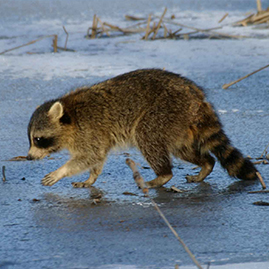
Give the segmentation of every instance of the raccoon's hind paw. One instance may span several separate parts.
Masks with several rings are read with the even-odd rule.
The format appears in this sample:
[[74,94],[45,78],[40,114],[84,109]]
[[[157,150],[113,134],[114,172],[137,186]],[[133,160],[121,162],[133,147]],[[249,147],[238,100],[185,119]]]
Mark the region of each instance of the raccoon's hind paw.
[[185,177],[187,181],[187,183],[194,183],[201,182],[204,180],[200,178],[199,175],[188,175]]
[[55,183],[59,181],[59,178],[57,177],[55,172],[52,172],[48,174],[42,179],[42,182],[41,180],[42,185],[47,186],[51,186],[55,184]]
[[147,188],[157,188],[162,186],[168,182],[172,177],[174,175],[170,174],[166,174],[168,175],[163,175],[159,176],[153,180],[145,182]]
[[92,184],[84,182],[72,182],[72,186],[75,188],[87,188],[91,187]]

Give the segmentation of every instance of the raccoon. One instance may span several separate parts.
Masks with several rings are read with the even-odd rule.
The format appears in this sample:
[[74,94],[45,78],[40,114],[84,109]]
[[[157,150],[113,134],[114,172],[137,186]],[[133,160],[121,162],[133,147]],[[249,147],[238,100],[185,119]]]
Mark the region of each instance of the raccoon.
[[177,74],[171,72],[155,69],[142,69],[120,75],[89,87],[82,87],[59,98],[46,102],[35,110],[31,118],[28,127],[28,134],[30,145],[27,160],[41,159],[49,154],[65,149],[69,150],[71,157],[62,167],[46,175],[42,180],[42,185],[51,186],[63,178],[72,176],[90,169],[90,176],[86,181],[72,183],[74,187],[87,187],[93,184],[101,172],[108,154],[113,148],[125,145],[138,148],[158,177],[147,182],[148,188],[161,187],[173,177],[171,160],[172,156],[197,165],[201,167],[200,174],[186,177],[188,182],[201,182],[210,174],[213,169],[216,160],[210,154],[214,154],[231,177],[247,180],[255,180],[257,170],[249,160],[243,157],[239,150],[233,147],[230,141],[224,132],[219,119],[210,103],[206,101],[203,90],[192,81]]

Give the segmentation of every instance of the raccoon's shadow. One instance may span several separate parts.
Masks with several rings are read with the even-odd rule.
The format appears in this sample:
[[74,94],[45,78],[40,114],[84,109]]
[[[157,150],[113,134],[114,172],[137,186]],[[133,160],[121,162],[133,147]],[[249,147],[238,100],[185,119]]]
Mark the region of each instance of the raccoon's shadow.
[[43,194],[44,199],[48,205],[60,206],[64,207],[66,206],[70,208],[80,208],[99,205],[103,205],[108,203],[104,196],[105,196],[105,192],[99,188],[97,188],[92,186],[88,188],[84,188],[84,190],[88,190],[88,194],[84,192],[82,197],[82,195],[81,194],[71,195],[63,195],[52,193],[52,192]]
[[[246,192],[252,190],[254,186],[259,185],[259,181],[244,181],[240,180],[234,182],[227,186],[223,188],[218,185],[220,184],[215,183],[213,184],[209,182],[205,182],[190,184],[190,186],[187,190],[183,190],[182,192],[173,192],[170,188],[166,188],[162,187],[163,188],[156,189],[156,194],[154,200],[158,203],[162,203],[167,202],[170,200],[194,200],[196,199],[200,201],[209,200],[213,200],[218,198],[221,196],[234,195]],[[194,188],[191,188],[192,184]]]
[[[193,184],[188,184],[188,189],[178,193],[171,190],[172,189],[163,187],[149,190],[150,197],[154,199],[155,202],[159,203],[172,204],[176,201],[187,202],[196,200],[201,202],[204,201],[217,200],[221,197],[238,194],[253,190],[253,186],[259,185],[259,181],[236,181],[223,188],[216,183],[204,182]],[[63,195],[52,193],[44,193],[44,200],[48,206],[55,207],[67,208],[72,211],[81,208],[93,208],[107,206],[116,203],[124,203],[129,204],[133,202],[137,203],[138,202],[146,203],[150,202],[147,198],[139,195],[131,196],[130,199],[126,199],[126,196],[110,198],[106,198],[106,192],[100,188],[92,186],[88,188],[84,188],[87,192],[84,191],[83,194],[75,192],[71,193],[74,195]]]
[[251,187],[255,186],[259,186],[260,184],[261,183],[257,180],[253,180],[247,181],[242,180],[234,182],[227,187],[224,191],[225,193],[229,193],[230,194],[243,192],[248,191],[250,191]]

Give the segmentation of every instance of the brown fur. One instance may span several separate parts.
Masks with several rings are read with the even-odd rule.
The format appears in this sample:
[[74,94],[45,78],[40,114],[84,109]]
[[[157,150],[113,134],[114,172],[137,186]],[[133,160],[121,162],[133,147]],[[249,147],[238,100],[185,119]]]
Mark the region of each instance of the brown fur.
[[[47,175],[41,182],[45,185],[52,185],[62,178],[90,169],[91,177],[83,183],[74,183],[76,187],[88,186],[94,183],[101,172],[107,155],[112,148],[125,145],[135,146],[140,150],[158,177],[147,183],[149,187],[160,187],[172,178],[171,163],[171,155],[201,166],[199,175],[186,177],[189,182],[195,182],[202,181],[212,171],[215,161],[210,152],[214,154],[231,176],[243,179],[256,179],[256,169],[238,150],[232,147],[229,140],[224,133],[219,120],[212,107],[206,100],[202,89],[193,82],[176,74],[166,71],[151,69],[145,69],[124,74],[92,86],[80,88],[58,99],[47,102],[38,108],[34,113],[29,124],[28,133],[31,146],[28,155],[28,159],[39,159],[50,153],[66,148],[71,152],[71,159],[64,165],[57,170]],[[43,138],[42,142],[36,142],[39,137]]]

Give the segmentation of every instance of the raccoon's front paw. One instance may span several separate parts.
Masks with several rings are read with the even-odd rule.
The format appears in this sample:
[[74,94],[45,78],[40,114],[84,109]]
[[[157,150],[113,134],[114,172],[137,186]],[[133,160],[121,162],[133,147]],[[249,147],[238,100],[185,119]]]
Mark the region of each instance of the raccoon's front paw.
[[58,179],[56,172],[52,172],[48,174],[42,179],[42,182],[41,180],[42,185],[47,186],[51,186],[55,184],[55,183],[59,181],[59,177]]

